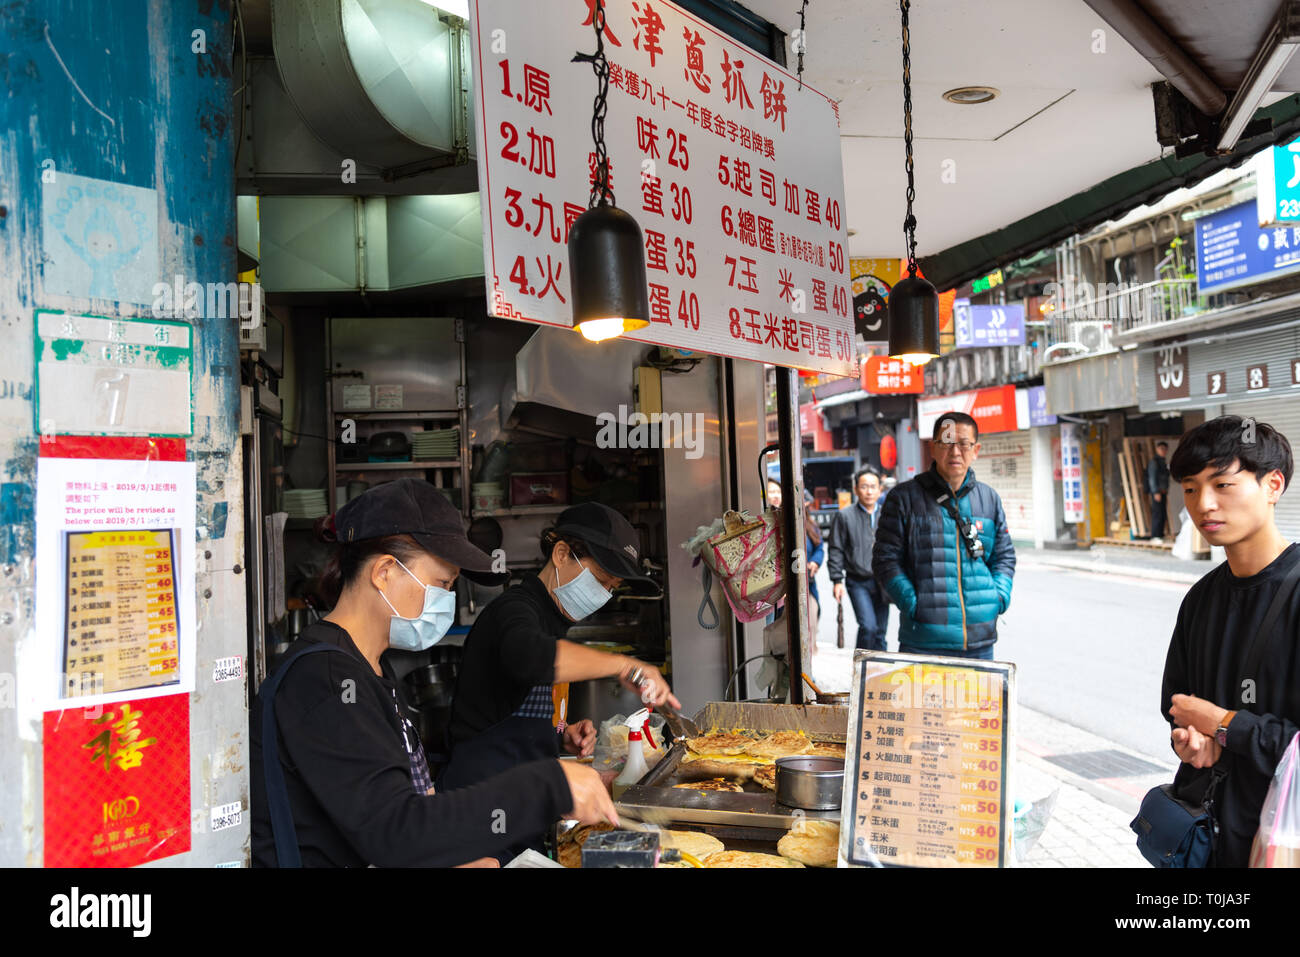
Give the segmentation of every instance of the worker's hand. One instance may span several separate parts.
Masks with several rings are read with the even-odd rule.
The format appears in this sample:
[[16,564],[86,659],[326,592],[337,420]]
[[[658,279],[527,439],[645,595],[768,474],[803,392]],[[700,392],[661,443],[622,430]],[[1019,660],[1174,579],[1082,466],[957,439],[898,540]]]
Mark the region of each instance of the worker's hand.
[[457,868],[499,868],[501,863],[495,858],[489,857],[485,857],[460,865],[456,865]]
[[[620,677],[621,683],[630,690],[637,692],[641,697],[642,701],[649,706],[657,706],[668,700],[676,709],[681,707],[679,700],[672,694],[669,686],[659,670],[651,665],[630,659],[631,665]],[[641,669],[642,673],[639,679],[639,685],[631,683],[631,677],[637,668]]]
[[807,562],[807,570],[810,577],[815,577],[818,569],[821,566],[816,562]]
[[1174,728],[1171,732],[1174,748],[1180,759],[1196,768],[1206,768],[1215,765],[1221,756],[1222,748],[1213,737],[1202,734],[1194,728]]
[[842,599],[844,592],[844,588],[843,583],[838,583],[838,582],[833,585],[833,597],[838,604]]
[[641,688],[632,688],[641,694],[641,701],[652,707],[657,707],[666,701],[676,709],[680,709],[681,703],[672,692],[663,676],[653,664],[641,664]]
[[1152,494],[1154,501],[1158,502],[1162,501],[1162,493],[1157,493]]
[[600,775],[590,767],[573,761],[561,760],[560,765],[567,779],[573,804],[571,809],[562,817],[576,819],[581,823],[591,825],[607,821],[617,827],[619,822],[611,797]]
[[1171,700],[1172,706],[1169,713],[1179,728],[1194,728],[1203,735],[1212,737],[1228,713],[1226,709],[1222,708],[1207,700],[1192,695],[1174,694]]
[[591,755],[594,751],[594,745],[598,734],[592,720],[584,719],[574,724],[567,725],[563,737],[564,746],[568,753],[584,757]]

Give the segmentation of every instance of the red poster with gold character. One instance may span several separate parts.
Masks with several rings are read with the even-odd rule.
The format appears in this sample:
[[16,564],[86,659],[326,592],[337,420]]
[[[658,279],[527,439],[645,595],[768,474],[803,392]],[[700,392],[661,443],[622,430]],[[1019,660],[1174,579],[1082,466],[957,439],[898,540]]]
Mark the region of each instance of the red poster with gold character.
[[191,850],[190,801],[189,695],[179,694],[88,708],[72,708],[44,713],[44,862],[46,867],[127,867]]

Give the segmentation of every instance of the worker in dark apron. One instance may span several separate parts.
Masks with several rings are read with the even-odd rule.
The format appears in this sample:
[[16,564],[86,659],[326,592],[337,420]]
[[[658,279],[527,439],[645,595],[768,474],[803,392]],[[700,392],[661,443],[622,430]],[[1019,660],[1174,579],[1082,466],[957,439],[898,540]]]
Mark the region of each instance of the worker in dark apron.
[[333,520],[332,539],[340,543],[320,588],[334,608],[304,632],[260,689],[250,714],[252,757],[252,853],[254,866],[419,866],[494,865],[518,834],[547,826],[559,817],[572,815],[593,822],[618,820],[604,785],[593,769],[552,759],[513,764],[455,794],[435,793],[422,745],[397,698],[394,673],[383,655],[391,647],[411,651],[426,650],[443,637],[455,616],[454,582],[459,573],[490,580],[491,559],[467,540],[460,514],[436,488],[420,480],[404,479],[370,489],[341,508]]
[[[640,545],[635,531],[623,516],[607,506],[593,502],[574,506],[561,513],[555,527],[544,532],[541,545],[547,562],[543,569],[492,600],[478,617],[465,643],[451,715],[451,759],[436,782],[440,792],[452,792],[482,782],[514,766],[558,756],[561,747],[574,755],[591,755],[597,731],[589,719],[570,724],[556,720],[552,684],[615,677],[649,704],[668,702],[680,706],[658,669],[636,659],[597,650],[563,639],[570,625],[595,613],[611,599],[613,590],[628,581],[649,582],[641,567]],[[511,851],[527,846],[539,847],[545,828],[526,835]]]

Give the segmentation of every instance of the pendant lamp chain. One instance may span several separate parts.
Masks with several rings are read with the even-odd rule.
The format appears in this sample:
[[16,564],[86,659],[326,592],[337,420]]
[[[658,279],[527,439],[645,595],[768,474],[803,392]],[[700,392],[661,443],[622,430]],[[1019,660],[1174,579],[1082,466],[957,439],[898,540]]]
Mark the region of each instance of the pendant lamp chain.
[[800,19],[799,34],[800,40],[798,48],[797,75],[799,83],[799,90],[802,90],[802,78],[804,70],[804,55],[807,43],[806,36],[806,15],[808,4],[808,0],[803,0],[799,15]]
[[900,0],[902,19],[902,41],[904,112],[904,135],[906,159],[907,189],[906,193],[907,213],[904,224],[905,238],[907,249],[907,269],[909,277],[915,278],[918,270],[916,259],[916,240],[915,236],[916,220],[913,210],[915,195],[912,125],[912,110],[910,76],[910,47],[909,18],[910,0]]
[[595,176],[589,200],[589,209],[598,205],[615,205],[614,194],[610,183],[609,162],[604,139],[604,124],[608,110],[607,101],[609,89],[609,65],[605,54],[603,38],[606,24],[604,0],[596,0],[593,21],[597,42],[596,54],[578,54],[573,57],[573,62],[591,62],[598,81],[598,89],[593,107],[592,130],[596,158]]

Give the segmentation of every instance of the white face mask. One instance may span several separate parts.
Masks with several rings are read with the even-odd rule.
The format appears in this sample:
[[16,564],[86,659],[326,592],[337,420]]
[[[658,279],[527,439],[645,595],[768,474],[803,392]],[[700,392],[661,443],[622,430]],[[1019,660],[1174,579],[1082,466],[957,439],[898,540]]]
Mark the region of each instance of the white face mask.
[[380,594],[393,612],[390,624],[389,642],[391,647],[408,651],[421,651],[433,647],[447,632],[455,618],[455,596],[453,592],[431,585],[425,585],[396,558],[398,564],[425,589],[424,604],[420,615],[415,618],[406,618],[398,614],[396,609],[380,589]]
[[562,585],[558,581],[558,567],[555,572],[556,585],[554,591],[565,613],[575,621],[583,619],[596,612],[610,600],[612,593],[601,585],[592,572],[579,562],[582,571],[575,579]]

